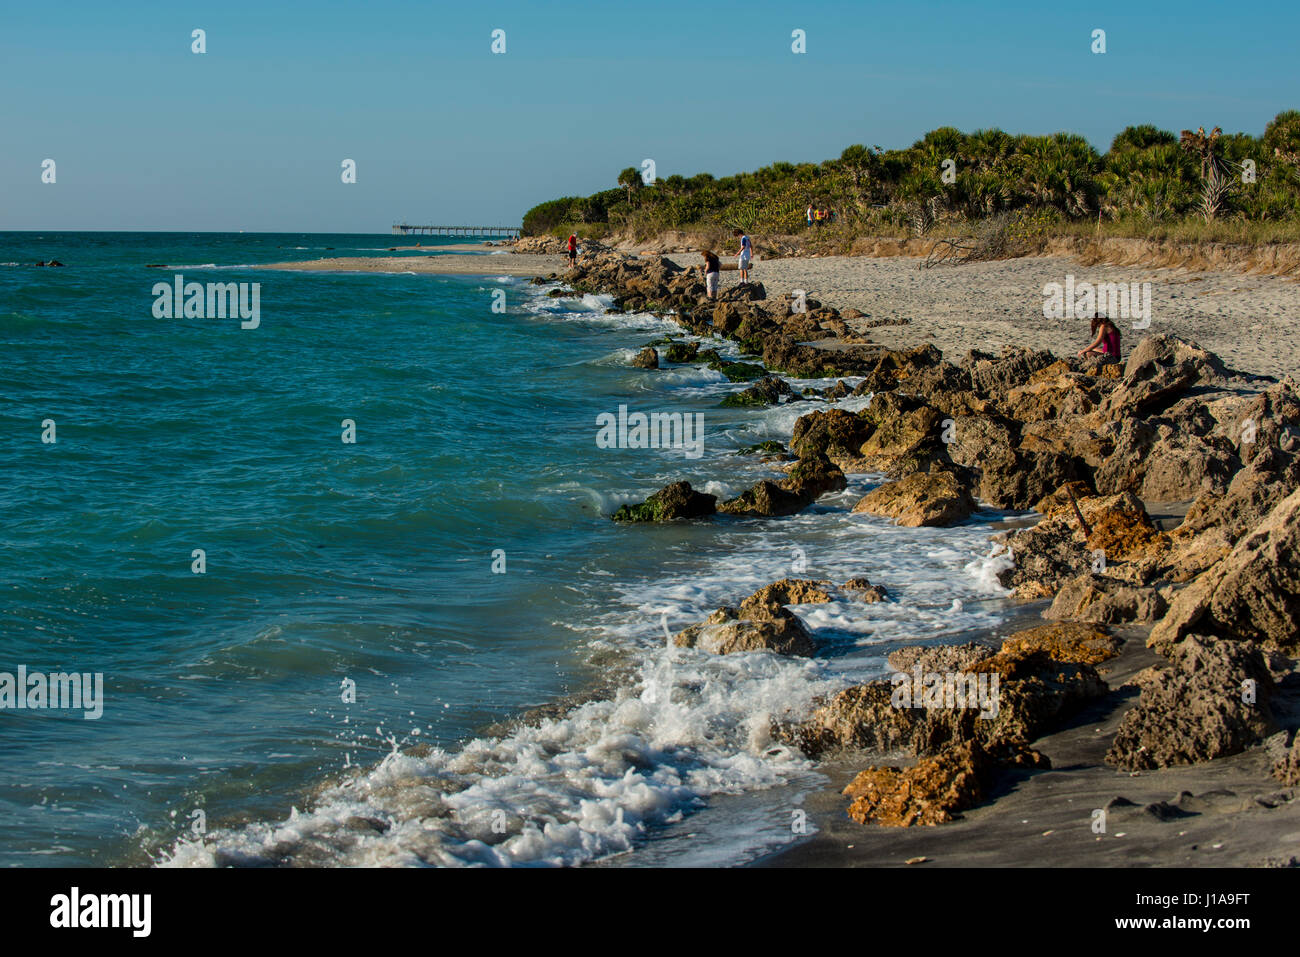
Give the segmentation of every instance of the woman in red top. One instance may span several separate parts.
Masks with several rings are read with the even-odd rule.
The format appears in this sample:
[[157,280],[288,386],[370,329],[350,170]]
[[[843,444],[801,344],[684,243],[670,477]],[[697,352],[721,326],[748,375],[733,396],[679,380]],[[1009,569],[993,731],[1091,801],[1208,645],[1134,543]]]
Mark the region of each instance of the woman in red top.
[[1078,352],[1079,357],[1098,355],[1112,362],[1117,362],[1120,358],[1120,333],[1118,328],[1109,318],[1095,315],[1090,324],[1094,338],[1091,344]]
[[570,268],[574,268],[576,265],[577,247],[576,234],[571,234],[568,239],[568,256]]

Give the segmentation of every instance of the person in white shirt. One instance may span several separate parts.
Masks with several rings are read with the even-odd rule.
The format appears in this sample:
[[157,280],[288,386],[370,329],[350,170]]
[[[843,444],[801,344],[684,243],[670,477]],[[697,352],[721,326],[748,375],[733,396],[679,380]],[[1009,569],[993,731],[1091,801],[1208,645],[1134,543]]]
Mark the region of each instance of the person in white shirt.
[[738,269],[740,273],[740,282],[745,283],[749,281],[749,271],[752,260],[752,244],[749,236],[740,229],[736,229],[733,235],[740,238],[741,243],[738,255]]

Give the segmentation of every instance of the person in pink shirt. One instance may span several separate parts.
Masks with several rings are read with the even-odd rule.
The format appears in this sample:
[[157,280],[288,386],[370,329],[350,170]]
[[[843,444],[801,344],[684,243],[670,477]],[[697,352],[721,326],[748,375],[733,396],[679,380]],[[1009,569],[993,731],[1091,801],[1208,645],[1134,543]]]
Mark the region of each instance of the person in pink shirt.
[[1120,332],[1117,326],[1108,318],[1096,314],[1090,324],[1094,338],[1090,345],[1079,351],[1077,356],[1084,357],[1091,355],[1101,355],[1107,362],[1118,362],[1120,358]]

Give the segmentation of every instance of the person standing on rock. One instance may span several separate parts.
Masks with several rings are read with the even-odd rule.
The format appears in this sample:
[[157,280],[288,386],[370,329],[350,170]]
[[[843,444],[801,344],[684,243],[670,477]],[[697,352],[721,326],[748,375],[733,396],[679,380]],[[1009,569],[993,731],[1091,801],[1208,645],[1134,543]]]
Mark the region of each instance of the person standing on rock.
[[572,234],[568,237],[567,246],[567,253],[570,269],[576,268],[577,246],[576,234]]
[[749,236],[740,229],[735,229],[733,235],[740,239],[740,249],[738,255],[738,270],[740,274],[740,283],[747,283],[749,279],[749,271],[752,260],[752,244]]
[[1101,317],[1097,312],[1090,324],[1090,331],[1095,336],[1091,344],[1078,352],[1078,357],[1086,357],[1090,355],[1100,355],[1107,362],[1118,362],[1120,358],[1120,332],[1117,326],[1107,317]]
[[720,261],[717,255],[710,250],[706,250],[702,252],[705,263],[704,267],[706,286],[706,294],[709,299],[716,300],[718,296],[718,292],[720,272]]

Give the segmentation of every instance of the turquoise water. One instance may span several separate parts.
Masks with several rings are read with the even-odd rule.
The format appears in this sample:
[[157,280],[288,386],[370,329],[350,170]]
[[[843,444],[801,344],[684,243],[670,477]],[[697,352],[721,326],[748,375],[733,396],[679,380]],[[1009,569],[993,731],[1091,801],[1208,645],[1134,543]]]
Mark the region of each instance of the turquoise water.
[[[548,298],[535,286],[493,275],[489,255],[481,277],[271,272],[246,267],[286,259],[386,254],[389,236],[0,233],[0,434],[0,510],[0,670],[103,672],[104,717],[88,722],[77,712],[0,711],[0,865],[259,862],[365,864],[580,862],[643,845],[716,795],[810,780],[805,761],[764,741],[761,717],[880,667],[879,644],[995,624],[1003,610],[984,568],[986,523],[950,530],[897,529],[847,509],[874,480],[855,476],[851,490],[789,520],[623,529],[607,519],[612,509],[679,477],[730,494],[767,471],[735,448],[790,432],[797,410],[719,410],[717,400],[736,387],[693,365],[651,373],[626,367],[628,354],[672,326],[651,316],[606,316],[601,299]],[[752,655],[725,662],[663,651],[665,623],[675,630],[789,570],[800,553],[814,578],[865,574],[895,587],[899,601],[866,611],[821,605],[806,617],[831,651],[813,663]],[[706,415],[706,456],[692,462],[678,450],[597,449],[595,419],[619,406]],[[237,319],[154,319],[152,286],[181,272],[188,281],[261,282],[259,328],[242,330]],[[599,700],[533,731],[479,738],[491,724],[596,687]],[[57,257],[64,270],[15,265]],[[506,313],[492,312],[493,290],[505,290]],[[41,442],[45,419],[55,421],[56,443]],[[342,442],[343,419],[355,422],[355,444]],[[205,551],[206,572],[192,571],[194,549]],[[355,682],[356,702],[342,701],[344,682]]]

